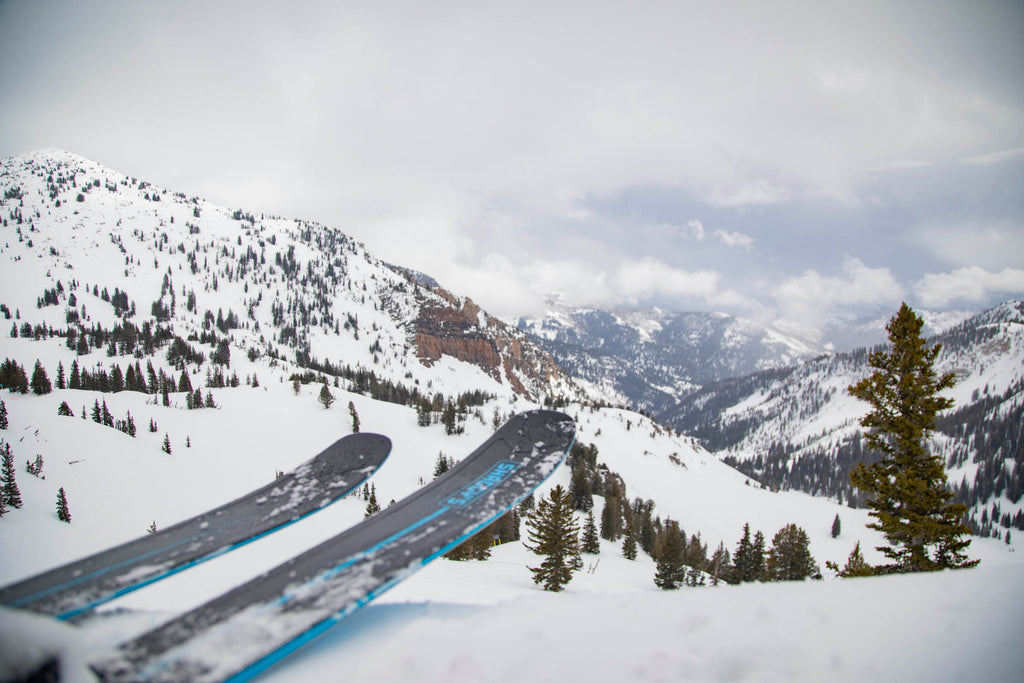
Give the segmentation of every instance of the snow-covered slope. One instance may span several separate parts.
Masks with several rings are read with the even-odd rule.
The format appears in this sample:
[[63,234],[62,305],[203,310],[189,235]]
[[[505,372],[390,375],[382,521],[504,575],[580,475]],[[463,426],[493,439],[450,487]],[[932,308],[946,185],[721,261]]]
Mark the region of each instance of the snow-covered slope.
[[[536,348],[463,298],[431,287],[421,276],[382,263],[339,231],[323,226],[221,208],[128,178],[66,153],[46,152],[4,161],[0,171],[0,313],[9,327],[0,334],[0,357],[32,374],[37,360],[55,386],[77,366],[94,384],[40,394],[0,390],[9,423],[0,440],[12,449],[23,505],[0,517],[1,585],[182,519],[238,496],[298,464],[353,428],[350,402],[363,431],[385,432],[394,442],[393,454],[372,481],[382,506],[429,481],[439,455],[461,458],[487,437],[501,419],[551,398],[578,421],[580,442],[597,447],[597,461],[623,477],[630,498],[654,501],[656,516],[673,519],[712,550],[720,543],[733,550],[746,522],[769,538],[783,525],[794,522],[808,531],[815,560],[843,562],[857,540],[873,560],[878,534],[865,528],[866,514],[798,491],[771,492],[718,460],[693,440],[630,411],[597,407]],[[707,680],[858,679],[872,672],[899,679],[904,673],[967,670],[933,624],[928,648],[898,649],[881,638],[917,621],[894,622],[891,631],[858,628],[883,606],[902,599],[907,613],[942,620],[955,616],[995,628],[1019,615],[1019,600],[994,597],[1013,590],[1024,572],[1012,543],[977,538],[971,549],[982,569],[939,577],[687,589],[671,595],[655,589],[652,558],[624,559],[617,543],[604,542],[563,594],[545,595],[529,579],[534,557],[517,541],[498,546],[488,562],[436,561],[292,660],[267,674],[266,680],[334,681],[340,671],[358,680],[529,680],[578,677],[677,680],[687,672]],[[0,612],[0,680],[13,673],[18,657],[50,637],[69,642],[67,680],[92,680],[82,664],[99,650],[234,586],[362,519],[366,503],[355,495],[264,539],[125,597],[74,631]],[[989,633],[970,654],[985,656],[989,672],[1016,670],[1018,655]],[[135,436],[91,420],[90,412],[100,404],[119,422],[132,415]],[[145,375],[145,390],[115,390],[113,376]],[[877,648],[891,659],[872,666],[854,659],[859,648]],[[66,491],[73,521],[60,523],[54,509],[58,488]],[[194,409],[184,381],[216,407]],[[338,400],[327,410],[317,399],[325,383]],[[564,466],[542,488],[570,484]],[[43,464],[39,477],[25,470],[38,455]],[[838,514],[843,533],[832,539],[831,524]],[[603,653],[580,669],[584,652]],[[57,414],[64,402],[75,416]]]
[[518,327],[528,331],[571,373],[603,388],[611,403],[622,402],[647,411],[658,413],[670,408],[681,398],[705,384],[768,369],[790,366],[826,353],[823,347],[751,320],[721,313],[681,313],[656,308],[605,310],[564,306],[556,299],[550,299],[547,314],[541,318],[519,320]]
[[[483,312],[471,302],[429,284],[429,280],[382,262],[337,228],[221,207],[128,177],[67,152],[48,150],[0,160],[0,305],[14,327],[46,325],[60,332],[69,324],[112,326],[120,322],[115,294],[126,294],[129,311],[124,318],[140,326],[147,320],[166,323],[182,340],[220,333],[237,355],[264,356],[318,370],[331,366],[369,369],[379,378],[422,388],[442,382],[450,393],[473,390],[538,397],[579,391],[545,354],[520,333]],[[480,375],[461,388],[453,375]],[[475,366],[480,372],[452,369],[467,364]]]

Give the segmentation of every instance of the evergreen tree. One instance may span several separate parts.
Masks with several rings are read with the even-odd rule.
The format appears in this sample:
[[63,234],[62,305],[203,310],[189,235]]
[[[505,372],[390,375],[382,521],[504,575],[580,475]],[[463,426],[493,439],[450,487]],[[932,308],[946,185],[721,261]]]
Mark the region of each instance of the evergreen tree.
[[684,562],[684,550],[683,537],[677,522],[673,520],[668,520],[659,544],[654,582],[658,587],[667,590],[675,589],[683,585],[686,575],[686,566]]
[[861,421],[867,447],[882,455],[881,460],[870,465],[859,463],[851,474],[851,483],[867,494],[866,503],[877,522],[867,525],[884,533],[889,545],[877,547],[891,562],[875,568],[878,573],[924,571],[975,566],[978,561],[966,558],[970,531],[961,521],[967,510],[966,506],[952,502],[955,494],[948,490],[943,459],[928,453],[925,439],[934,428],[937,414],[953,405],[952,399],[940,396],[940,392],[955,385],[953,372],[937,376],[933,366],[942,346],[928,347],[921,333],[923,321],[904,303],[887,325],[891,349],[871,352],[868,363],[874,372],[848,388],[850,394],[870,404],[871,410]]
[[325,409],[329,409],[336,399],[334,395],[330,391],[326,382],[324,382],[320,391],[318,399]]
[[860,542],[858,541],[849,556],[845,566],[841,569],[834,563],[830,561],[826,561],[826,566],[843,578],[852,577],[871,576],[874,572],[873,567],[866,562],[860,548]]
[[0,429],[8,429],[9,424],[8,419],[8,415],[7,411],[6,406],[3,400],[0,400]]
[[771,548],[769,549],[766,568],[768,580],[776,581],[802,580],[808,577],[818,575],[820,571],[809,550],[809,540],[806,531],[794,524],[788,524],[777,532],[773,539]]
[[155,521],[153,521],[149,527],[147,529],[147,533],[151,533],[149,534],[156,533],[158,530]]
[[638,554],[637,535],[635,526],[631,519],[627,521],[623,539],[622,550],[623,557],[629,560],[635,560]]
[[380,511],[380,507],[378,503],[375,491],[375,485],[371,485],[369,492],[368,502],[365,511],[364,518],[367,518]]
[[593,506],[593,494],[591,486],[589,473],[584,465],[580,464],[579,466],[573,468],[571,473],[570,490],[574,509],[583,512],[589,512]]
[[350,401],[348,405],[348,409],[352,420],[352,433],[359,433],[360,429],[360,423],[359,419],[354,402]]
[[600,554],[600,542],[592,510],[588,513],[586,521],[584,525],[581,543],[581,552],[589,554]]
[[16,475],[13,455],[9,444],[4,441],[0,447],[0,482],[2,482],[2,490],[0,490],[0,496],[6,506],[18,509],[22,507],[22,500],[19,488],[16,481]]
[[41,362],[37,359],[32,376],[31,383],[31,387],[34,394],[39,395],[44,395],[52,392],[52,385]]
[[67,387],[65,372],[62,362],[58,362],[57,383],[57,389],[66,389]]
[[62,401],[62,402],[58,409],[58,415],[63,416],[69,416],[74,417],[74,413],[66,401]]
[[839,515],[837,513],[832,524],[831,531],[831,538],[837,538],[841,533],[841,523]]
[[619,499],[615,496],[605,494],[601,516],[600,533],[602,538],[614,542],[619,538],[621,530],[621,520]]
[[534,553],[544,558],[539,567],[530,567],[534,583],[543,585],[544,590],[558,592],[571,580],[573,572],[582,568],[578,542],[579,527],[573,516],[571,496],[560,484],[551,490],[548,498],[542,499],[527,519],[527,525],[529,542],[524,545]]
[[69,511],[66,495],[63,487],[60,487],[57,497],[57,516],[60,521],[67,523],[71,523],[71,515]]
[[731,560],[729,551],[721,541],[718,547],[712,556],[711,563],[712,585],[717,586],[720,579],[731,584]]
[[753,556],[754,548],[750,533],[750,526],[747,522],[743,528],[743,533],[739,542],[733,555],[733,562],[732,575],[736,583],[749,582],[758,579]]
[[754,539],[751,556],[751,565],[753,576],[753,580],[764,581],[766,576],[765,540],[762,531],[756,531]]
[[448,458],[443,452],[439,452],[438,457],[435,464],[435,468],[433,474],[434,480],[449,471],[454,464],[453,459]]
[[161,450],[167,454],[171,454],[172,452],[171,443],[169,439],[169,435],[165,432],[165,436]]

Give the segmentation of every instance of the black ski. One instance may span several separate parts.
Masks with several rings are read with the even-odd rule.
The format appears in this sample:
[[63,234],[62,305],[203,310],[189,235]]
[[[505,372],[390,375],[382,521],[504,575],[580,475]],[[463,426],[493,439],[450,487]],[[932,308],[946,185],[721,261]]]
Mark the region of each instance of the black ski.
[[263,487],[220,507],[164,529],[0,589],[0,604],[69,619],[103,603],[246,544],[306,516],[343,497],[361,484],[380,467],[390,453],[391,441],[384,436],[360,433],[342,438],[308,461]]
[[550,475],[561,462],[574,440],[575,424],[567,415],[549,411],[532,411],[516,416],[449,472],[400,501],[346,531],[237,588],[122,645],[111,656],[95,661],[91,667],[105,681],[170,681],[215,682],[248,680],[275,664],[435,558],[469,538],[516,505]]

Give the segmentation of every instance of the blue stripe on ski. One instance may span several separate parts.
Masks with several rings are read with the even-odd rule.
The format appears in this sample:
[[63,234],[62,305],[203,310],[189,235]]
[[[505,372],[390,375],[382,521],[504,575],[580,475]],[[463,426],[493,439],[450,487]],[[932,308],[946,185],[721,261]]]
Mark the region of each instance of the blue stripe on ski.
[[[369,592],[344,609],[324,619],[280,647],[226,679],[223,683],[244,683],[253,679],[288,657],[417,571],[442,555],[463,543],[512,509],[530,495],[532,491],[521,496],[484,522],[472,528],[461,536],[420,561],[418,566],[410,566],[409,570],[398,575]],[[373,550],[377,550],[438,516],[450,508],[446,505],[428,517],[402,530],[331,570],[329,574],[333,576],[366,556]],[[556,466],[533,490],[543,485],[557,471]],[[576,440],[574,432],[573,438],[559,462],[564,460]],[[327,574],[322,574],[310,582],[324,579]],[[276,604],[286,602],[283,595]]]

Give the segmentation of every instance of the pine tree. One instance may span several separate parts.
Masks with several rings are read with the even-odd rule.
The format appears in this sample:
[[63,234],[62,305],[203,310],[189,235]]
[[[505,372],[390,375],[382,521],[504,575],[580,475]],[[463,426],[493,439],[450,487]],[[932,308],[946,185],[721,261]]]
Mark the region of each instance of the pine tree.
[[638,554],[637,535],[635,526],[631,519],[627,521],[623,539],[622,550],[623,557],[629,560],[635,560]]
[[732,572],[735,583],[749,582],[757,579],[757,574],[754,565],[753,553],[754,549],[750,533],[750,526],[747,522],[743,528],[743,534],[739,542],[733,555],[733,567]]
[[534,583],[543,585],[544,590],[558,592],[571,580],[573,572],[583,568],[578,545],[579,527],[573,516],[571,496],[560,484],[551,490],[548,498],[542,499],[527,519],[527,525],[529,542],[524,545],[534,553],[544,558],[539,567],[530,567]]
[[152,534],[157,532],[158,530],[155,521],[153,521],[149,527],[147,529],[147,533],[148,533]]
[[845,566],[841,569],[834,563],[830,561],[826,561],[826,567],[834,571],[840,576],[844,578],[852,577],[871,576],[874,572],[873,567],[866,562],[860,548],[860,542],[858,541],[849,556]]
[[58,362],[57,383],[57,389],[66,389],[67,387],[65,371],[62,362]]
[[52,385],[41,362],[37,359],[32,376],[31,383],[31,387],[34,394],[39,395],[44,395],[52,392]]
[[348,405],[348,409],[352,420],[352,433],[359,433],[360,429],[360,423],[359,418],[354,404],[351,400]]
[[841,523],[839,515],[837,513],[832,524],[831,531],[831,538],[837,538],[841,533]]
[[329,409],[336,399],[334,395],[330,391],[326,382],[324,382],[321,389],[318,399],[325,409]]
[[586,521],[584,525],[581,543],[581,552],[589,554],[600,554],[600,542],[592,510],[588,513]]
[[169,435],[165,432],[165,436],[161,450],[167,454],[171,454],[172,452],[171,443],[169,439]]
[[57,516],[60,521],[67,523],[71,523],[71,515],[69,511],[66,495],[63,487],[60,487],[57,497]]
[[673,520],[668,520],[659,544],[654,582],[658,587],[667,590],[675,589],[683,585],[686,575],[686,567],[684,563],[684,550],[683,537],[677,522]]
[[67,416],[74,417],[74,413],[66,401],[62,401],[62,402],[58,409],[58,415],[63,416]]
[[7,411],[6,406],[3,400],[0,400],[0,429],[7,430],[9,425],[8,420],[8,415]]
[[364,518],[367,518],[380,511],[380,507],[377,500],[375,490],[375,485],[371,485],[369,492],[368,502],[365,511]]
[[3,442],[0,451],[2,451],[2,456],[0,456],[0,480],[3,486],[0,495],[6,505],[13,508],[20,509],[23,505],[19,487],[16,481],[16,475],[13,455],[9,444]]
[[773,539],[768,555],[766,569],[768,580],[779,581],[802,580],[820,573],[818,566],[813,559],[809,550],[809,539],[805,530],[794,524],[788,524],[777,532]]
[[871,352],[868,363],[874,372],[848,388],[850,394],[870,404],[871,410],[861,421],[867,447],[881,455],[881,460],[870,465],[859,463],[851,474],[851,483],[867,494],[866,503],[877,522],[867,525],[884,533],[889,545],[876,548],[891,561],[874,569],[879,573],[907,572],[970,567],[978,563],[966,558],[970,531],[961,521],[967,510],[966,506],[952,502],[955,493],[948,491],[943,459],[928,453],[926,442],[929,433],[934,430],[937,413],[952,407],[952,399],[940,396],[940,392],[955,385],[955,378],[952,372],[937,376],[933,366],[941,348],[940,344],[929,348],[921,334],[924,321],[904,303],[887,325],[891,349]]

